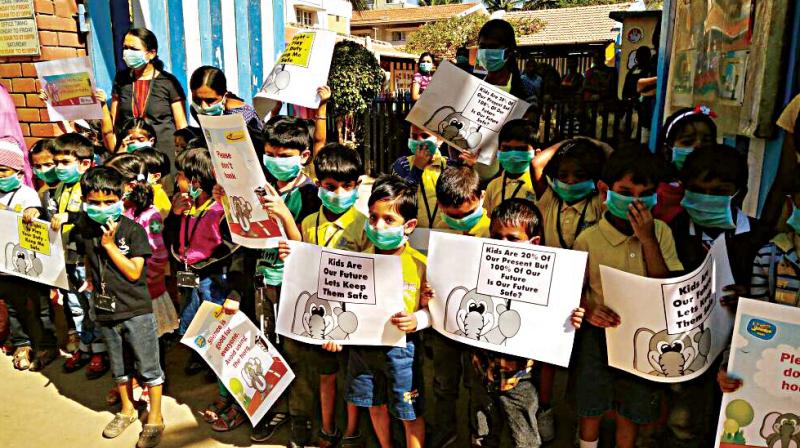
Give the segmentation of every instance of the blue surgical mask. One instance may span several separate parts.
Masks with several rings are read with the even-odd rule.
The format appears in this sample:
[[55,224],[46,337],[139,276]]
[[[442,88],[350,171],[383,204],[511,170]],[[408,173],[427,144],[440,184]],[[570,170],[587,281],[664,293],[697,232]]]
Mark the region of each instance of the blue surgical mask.
[[469,62],[469,58],[466,56],[461,55],[456,57],[457,64],[464,65],[468,64]]
[[122,201],[118,201],[105,207],[88,204],[86,207],[86,212],[89,218],[101,225],[105,225],[108,221],[110,219],[114,221],[118,221],[124,210],[124,206]]
[[126,146],[126,150],[128,153],[132,153],[145,148],[151,148],[152,146],[152,142],[148,141],[142,142],[135,141],[130,143]]
[[272,176],[281,181],[289,181],[296,178],[299,174],[301,170],[301,156],[283,157],[274,157],[267,155],[263,155],[263,163]]
[[65,167],[57,167],[55,168],[57,176],[59,180],[68,184],[72,184],[80,180],[81,175],[78,169],[78,165],[76,162]]
[[142,67],[147,64],[147,62],[144,51],[140,50],[128,49],[123,50],[123,59],[126,65],[130,68],[134,69],[138,69]]
[[478,63],[483,67],[490,72],[496,72],[500,70],[504,67],[506,62],[505,53],[506,49],[487,49],[479,48],[477,54]]
[[419,64],[420,72],[423,73],[430,73],[433,69],[433,63],[427,62],[423,62]]
[[687,190],[684,195],[681,205],[687,212],[694,223],[702,227],[710,228],[731,229],[736,227],[733,217],[731,203],[734,196],[720,195],[711,195],[693,192]]
[[193,200],[197,200],[202,192],[202,188],[195,188],[193,184],[189,186],[188,194]]
[[21,183],[18,173],[15,173],[9,176],[0,178],[0,191],[5,192],[9,192],[17,189],[20,187]]
[[497,154],[499,163],[506,172],[512,174],[519,174],[523,173],[529,169],[533,156],[533,151],[508,150],[506,151],[499,151]]
[[225,110],[224,104],[225,102],[225,96],[223,99],[209,106],[204,107],[194,104],[192,106],[198,114],[210,116],[222,116]]
[[441,211],[441,216],[446,225],[452,229],[457,231],[466,232],[472,229],[480,220],[484,216],[483,201],[478,204],[478,207],[469,214],[460,219],[452,218]]
[[425,149],[432,154],[438,153],[438,148],[437,141],[435,137],[430,137],[423,140],[417,140],[409,137],[408,143],[408,147],[411,153],[412,154],[416,154],[417,150],[421,148]]
[[595,190],[595,183],[591,179],[573,184],[568,184],[557,179],[556,180],[550,181],[549,184],[554,193],[563,201],[569,204],[582,200],[592,194]]
[[51,167],[50,169],[46,170],[34,170],[35,175],[44,182],[49,184],[54,183],[59,180],[57,174],[55,167]]
[[672,149],[672,162],[678,170],[682,169],[685,161],[688,156],[694,149],[694,147],[690,147],[674,146]]
[[318,188],[318,195],[324,207],[331,211],[333,213],[338,215],[343,213],[352,207],[356,202],[358,198],[358,188],[353,188],[352,190],[339,194],[330,191],[324,188]]
[[367,237],[378,250],[392,250],[397,249],[406,242],[405,230],[405,226],[401,225],[384,229],[378,229],[371,225],[365,220],[364,230]]
[[657,204],[657,197],[655,193],[647,196],[635,197],[622,195],[610,190],[608,190],[606,201],[606,205],[610,213],[614,216],[621,219],[628,220],[629,207],[633,202],[637,200],[647,207],[646,208],[651,209]]
[[796,234],[800,234],[800,208],[799,208],[793,204],[793,210],[787,221],[787,225],[788,225],[793,229]]

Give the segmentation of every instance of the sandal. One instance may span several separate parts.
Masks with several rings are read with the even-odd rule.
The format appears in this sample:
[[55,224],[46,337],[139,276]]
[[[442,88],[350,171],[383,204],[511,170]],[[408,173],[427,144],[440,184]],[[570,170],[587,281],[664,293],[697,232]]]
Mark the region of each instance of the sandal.
[[30,355],[32,349],[28,345],[23,347],[18,347],[15,351],[13,357],[13,365],[15,369],[20,370],[28,370],[31,364]]
[[212,429],[217,432],[227,432],[235,429],[245,422],[246,418],[243,412],[235,405],[231,405],[225,413],[221,414],[217,420],[212,425]]
[[136,446],[138,448],[153,448],[159,444],[165,428],[163,421],[159,425],[153,424],[144,424],[143,429],[139,436]]
[[41,350],[37,352],[36,357],[33,361],[30,366],[29,371],[36,372],[42,371],[45,367],[54,361],[58,356],[58,351],[55,349],[49,349],[45,350]]
[[211,424],[215,423],[226,410],[231,406],[232,402],[231,400],[223,397],[219,397],[204,410],[201,413],[204,419],[207,423]]

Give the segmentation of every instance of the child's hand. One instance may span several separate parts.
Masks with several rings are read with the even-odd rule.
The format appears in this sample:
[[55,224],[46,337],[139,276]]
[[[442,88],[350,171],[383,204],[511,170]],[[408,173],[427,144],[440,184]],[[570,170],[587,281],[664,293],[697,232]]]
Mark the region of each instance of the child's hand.
[[38,94],[39,98],[44,102],[48,102],[49,100],[49,96],[46,90],[42,89],[39,89]]
[[406,333],[411,333],[416,331],[418,325],[416,316],[412,313],[411,315],[405,311],[401,311],[401,312],[394,314],[391,319],[391,323],[397,327],[397,328]]
[[478,154],[467,150],[459,150],[459,154],[458,159],[460,161],[465,165],[469,167],[474,167],[477,161]]
[[65,213],[60,213],[55,215],[51,219],[51,229],[55,231],[59,231],[62,226],[68,219],[68,215]]
[[287,241],[279,241],[278,248],[279,251],[278,256],[281,261],[285,261],[286,258],[290,255],[291,251],[291,249]]
[[635,235],[641,243],[651,243],[656,242],[654,219],[650,210],[642,203],[639,200],[635,200],[629,207],[628,216]]
[[212,190],[212,196],[215,201],[219,203],[222,203],[223,198],[226,197],[226,193],[223,187],[219,184],[215,184]]
[[237,300],[226,299],[223,304],[223,310],[225,314],[233,315],[234,314],[239,311],[240,305],[240,304]]
[[107,249],[112,247],[116,247],[115,235],[118,225],[116,222],[109,218],[105,226],[101,226],[103,233],[101,240],[101,246]]
[[420,308],[428,308],[430,301],[434,300],[436,296],[435,292],[432,288],[429,282],[424,282],[420,290]]
[[272,185],[268,184],[264,186],[266,194],[259,197],[262,207],[266,211],[270,217],[274,217],[282,221],[285,224],[293,220],[292,214],[279,194]]
[[608,307],[604,305],[599,305],[592,309],[589,309],[585,316],[585,320],[594,326],[602,328],[615,327],[621,323],[621,319],[618,314]]
[[331,97],[331,91],[330,87],[326,85],[327,86],[322,86],[317,89],[317,94],[320,98],[320,104],[324,104],[328,102]]
[[97,88],[99,89],[95,89],[93,93],[96,100],[101,103],[105,103],[107,99],[107,96],[104,90]]
[[337,353],[342,351],[343,347],[339,344],[334,342],[328,341],[324,343],[321,345],[322,349],[327,351]]
[[0,210],[7,210],[8,208],[8,206],[4,204],[0,203]]
[[722,290],[724,293],[720,299],[720,304],[735,310],[738,304],[739,297],[747,295],[749,289],[746,285],[731,284],[731,285],[724,286]]
[[729,376],[726,370],[722,369],[718,371],[717,378],[718,383],[723,393],[730,393],[734,392],[740,388],[743,384],[742,380],[734,377]]
[[571,320],[570,318],[571,323],[575,329],[580,329],[581,326],[584,319],[585,312],[584,308],[579,307],[574,309],[571,315]]
[[181,215],[185,213],[190,210],[193,204],[191,199],[188,194],[182,193],[177,193],[173,198],[171,211],[176,215]]
[[24,224],[31,224],[32,222],[40,217],[40,211],[35,208],[28,208],[23,211],[23,215],[22,220]]

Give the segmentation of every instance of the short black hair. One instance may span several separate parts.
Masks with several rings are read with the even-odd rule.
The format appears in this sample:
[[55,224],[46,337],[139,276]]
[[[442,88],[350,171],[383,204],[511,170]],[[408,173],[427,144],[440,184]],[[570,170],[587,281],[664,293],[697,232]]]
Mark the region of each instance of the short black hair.
[[265,126],[263,132],[265,144],[272,146],[294,149],[301,151],[311,150],[312,139],[308,121],[300,118],[287,116]]
[[606,155],[603,147],[591,139],[585,138],[573,138],[562,143],[548,162],[544,169],[544,174],[552,179],[557,179],[558,171],[562,163],[568,160],[573,160],[584,170],[591,179],[596,181],[601,178],[606,160]]
[[155,128],[144,120],[142,119],[132,119],[127,121],[125,125],[121,134],[120,134],[123,138],[128,135],[134,130],[139,130],[145,133],[156,142],[157,140],[157,134]]
[[612,188],[613,184],[628,175],[632,177],[633,182],[641,185],[652,184],[656,185],[665,180],[667,171],[666,163],[644,147],[639,145],[622,147],[614,151],[605,164],[602,174],[601,180],[607,184],[609,188]]
[[181,129],[176,130],[173,134],[174,137],[182,137],[188,142],[193,139],[201,136],[200,128],[188,126]]
[[90,168],[81,178],[80,183],[82,193],[85,199],[91,192],[101,192],[107,194],[115,194],[121,198],[123,194],[124,186],[125,182],[122,175],[115,169],[108,166],[99,166]]
[[329,143],[322,148],[317,154],[313,162],[316,176],[320,182],[327,178],[331,178],[339,182],[356,182],[364,172],[362,162],[358,152],[339,143]]
[[459,207],[466,201],[473,198],[479,198],[481,190],[479,176],[471,167],[463,166],[452,166],[445,169],[438,178],[436,185],[436,196],[438,201],[442,206],[449,207]]
[[697,123],[704,123],[711,129],[715,142],[717,135],[717,126],[711,116],[692,108],[681,108],[665,119],[659,135],[659,147],[671,147],[675,141],[675,137],[681,132],[681,130],[690,124]]
[[184,174],[190,181],[194,179],[198,180],[203,191],[210,194],[217,182],[212,173],[213,167],[209,150],[205,148],[194,148],[183,152],[182,154],[186,153],[186,157],[183,159],[182,164]]
[[170,164],[168,156],[162,152],[154,148],[144,148],[133,153],[145,163],[148,173],[153,174],[160,174],[163,176],[167,176],[170,172]]
[[188,141],[185,150],[181,152],[184,152],[190,149],[194,149],[198,148],[203,149],[207,149],[207,142],[204,137],[195,137]]
[[181,152],[176,155],[174,162],[174,164],[176,171],[183,172],[185,173],[186,167],[186,160],[188,156],[189,149]]
[[680,178],[684,185],[695,179],[707,181],[717,179],[734,184],[740,192],[746,192],[748,185],[748,169],[746,157],[736,149],[730,146],[722,144],[699,148],[689,153],[680,172]]
[[83,135],[74,132],[63,134],[55,138],[54,143],[55,155],[63,155],[72,156],[79,160],[89,160],[93,159],[94,153],[94,147],[91,141]]
[[541,212],[533,202],[527,199],[521,198],[511,198],[502,202],[501,204],[494,208],[491,214],[491,222],[493,226],[496,223],[515,226],[523,226],[529,239],[536,237],[536,236],[543,237],[544,232],[543,225],[543,218]]
[[32,164],[32,157],[37,154],[45,152],[49,152],[54,155],[55,153],[55,144],[53,138],[44,138],[37,141],[30,147],[28,157],[29,155],[29,160]]
[[368,201],[369,208],[378,201],[387,200],[392,202],[395,209],[406,221],[417,218],[418,209],[417,206],[417,187],[399,176],[390,174],[378,177],[373,185],[372,191]]
[[140,214],[151,206],[153,202],[153,191],[151,186],[147,181],[147,167],[145,163],[138,154],[130,154],[124,153],[115,155],[106,161],[105,165],[118,171],[121,175],[125,183],[135,182],[134,187],[127,193],[127,200],[134,204],[134,214],[138,216]]
[[536,143],[537,133],[537,129],[530,120],[522,119],[514,119],[505,123],[500,130],[498,142],[500,144],[516,140],[521,141],[529,145],[532,145]]

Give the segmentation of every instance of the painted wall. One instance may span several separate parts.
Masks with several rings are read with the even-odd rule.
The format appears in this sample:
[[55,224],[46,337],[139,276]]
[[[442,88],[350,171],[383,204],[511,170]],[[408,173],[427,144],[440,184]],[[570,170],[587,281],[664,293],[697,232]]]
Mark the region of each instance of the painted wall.
[[300,22],[297,16],[297,10],[300,9],[307,11],[313,14],[313,28],[325,29],[337,32],[343,34],[349,34],[350,30],[350,20],[352,16],[352,6],[348,0],[286,0],[285,17],[287,24],[296,24]]

